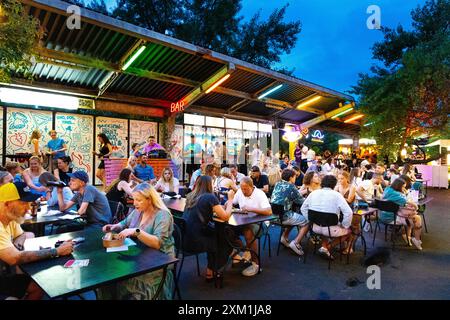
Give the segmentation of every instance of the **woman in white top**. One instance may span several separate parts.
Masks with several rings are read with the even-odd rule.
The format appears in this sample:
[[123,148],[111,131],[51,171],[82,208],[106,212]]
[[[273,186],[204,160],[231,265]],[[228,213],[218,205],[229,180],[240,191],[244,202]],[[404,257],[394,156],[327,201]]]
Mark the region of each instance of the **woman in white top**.
[[361,170],[357,167],[353,167],[355,168],[351,168],[350,172],[350,176],[349,180],[350,184],[354,185],[357,187],[360,183],[362,181],[361,174]]
[[325,175],[334,174],[335,165],[334,164],[334,159],[330,157],[330,158],[327,159],[325,165],[322,166],[322,170]]
[[259,165],[259,161],[262,154],[261,149],[260,151],[259,146],[258,144],[254,144],[253,147],[254,148],[251,154],[251,165],[253,166],[257,166]]
[[175,179],[172,169],[168,167],[164,168],[164,169],[160,179],[158,181],[155,187],[155,189],[159,192],[174,192],[179,195],[179,181],[176,177]]
[[23,171],[23,177],[25,182],[31,190],[32,193],[39,194],[45,197],[48,190],[49,189],[43,186],[39,183],[39,178],[42,173],[46,172],[42,167],[41,163],[41,159],[37,156],[32,156],[29,161],[30,167]]
[[228,192],[230,189],[237,193],[237,187],[235,183],[232,178],[231,171],[231,169],[227,167],[223,167],[220,172],[220,176],[216,179],[215,184],[215,186],[214,186],[216,190],[221,191],[221,188],[226,188]]

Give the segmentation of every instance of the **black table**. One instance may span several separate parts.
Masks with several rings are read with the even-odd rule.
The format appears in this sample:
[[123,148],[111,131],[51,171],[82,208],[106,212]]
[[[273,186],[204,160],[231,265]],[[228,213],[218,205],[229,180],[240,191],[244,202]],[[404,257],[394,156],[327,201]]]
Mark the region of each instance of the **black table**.
[[168,209],[172,212],[172,214],[177,216],[181,216],[183,215],[186,204],[186,198],[173,199],[169,199],[165,198],[167,199],[163,199],[164,204],[166,205]]
[[[102,243],[103,233],[99,230],[87,229],[82,231],[37,238],[27,240],[27,247],[30,243],[36,245],[42,244],[47,245],[49,241],[53,242],[81,237],[85,237],[85,241],[76,248],[72,256],[62,257],[30,263],[20,266],[22,270],[34,280],[47,294],[51,299],[68,297],[88,291],[122,280],[134,277],[160,269],[164,269],[163,279],[155,297],[158,297],[163,286],[168,266],[179,261],[157,250],[148,247],[137,241],[137,246],[130,246],[127,251],[112,253],[107,253]],[[80,268],[64,268],[63,266],[69,259],[90,259],[89,266]]]
[[[262,224],[267,221],[277,220],[279,216],[271,215],[262,215],[251,212],[245,214],[239,213],[232,213],[230,219],[226,221],[221,220],[215,216],[214,220],[218,225],[222,225],[224,228],[228,227],[237,228],[247,226],[253,224],[258,224],[259,228],[251,242],[247,244],[247,247],[240,247],[233,243],[233,239],[226,238],[229,245],[234,249],[241,251],[249,251],[257,256],[258,263],[259,267],[258,273],[260,273],[262,268],[261,266],[260,251],[260,245],[258,245],[258,252],[255,252],[249,248],[252,243],[257,240],[257,236],[261,231],[263,227]],[[226,231],[224,235],[227,235]]]
[[43,236],[45,233],[45,225],[51,224],[58,223],[62,221],[70,221],[70,219],[64,219],[63,216],[69,214],[78,218],[82,218],[77,213],[72,211],[62,212],[58,214],[48,216],[46,214],[48,211],[48,205],[40,206],[40,210],[38,211],[36,216],[30,218],[25,220],[22,226],[29,227],[34,232],[36,236]]

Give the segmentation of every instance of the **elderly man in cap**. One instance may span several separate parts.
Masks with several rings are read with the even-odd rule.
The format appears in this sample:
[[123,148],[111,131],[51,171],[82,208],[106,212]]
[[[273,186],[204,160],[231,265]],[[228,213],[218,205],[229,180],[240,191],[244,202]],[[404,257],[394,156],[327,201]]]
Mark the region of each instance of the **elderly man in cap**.
[[70,189],[76,193],[72,199],[66,203],[64,202],[63,191],[63,187],[58,187],[58,200],[60,211],[65,211],[76,204],[79,206],[78,213],[81,216],[85,216],[88,224],[91,227],[96,227],[100,228],[105,225],[111,223],[112,219],[110,207],[106,196],[93,186],[88,184],[89,178],[85,171],[80,170],[67,175],[71,178],[69,184]]
[[[36,251],[20,251],[17,247],[22,247],[26,238],[35,237],[32,233],[25,233],[19,225],[24,222],[24,217],[26,213],[30,208],[30,202],[34,202],[40,196],[35,194],[30,193],[28,187],[25,183],[17,182],[15,183],[8,183],[0,187],[0,261],[10,266],[14,266],[28,263],[40,260],[48,259],[72,254],[73,246],[71,241],[64,242],[58,248],[44,249]],[[0,274],[0,294],[33,300],[40,299],[43,294],[37,285],[27,276],[23,274]]]

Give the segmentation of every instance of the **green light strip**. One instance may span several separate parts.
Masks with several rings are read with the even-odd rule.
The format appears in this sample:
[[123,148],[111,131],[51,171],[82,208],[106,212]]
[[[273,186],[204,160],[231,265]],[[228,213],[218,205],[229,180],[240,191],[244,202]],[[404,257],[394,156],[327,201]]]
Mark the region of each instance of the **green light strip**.
[[122,70],[126,70],[138,57],[138,56],[142,54],[142,53],[146,48],[146,46],[141,46],[138,51],[135,52],[132,56],[126,63],[122,68]]

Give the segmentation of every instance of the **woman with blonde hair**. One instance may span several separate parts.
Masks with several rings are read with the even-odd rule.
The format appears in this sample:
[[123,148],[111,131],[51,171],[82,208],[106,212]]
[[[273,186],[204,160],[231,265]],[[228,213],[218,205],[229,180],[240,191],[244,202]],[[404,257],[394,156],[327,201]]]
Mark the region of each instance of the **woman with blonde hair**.
[[179,180],[175,178],[172,170],[169,166],[163,169],[163,170],[160,178],[155,186],[155,188],[158,192],[173,193],[179,194],[179,185],[180,187]]
[[[135,187],[132,194],[133,196],[135,209],[129,214],[127,218],[117,224],[112,225],[108,224],[103,227],[103,232],[118,232],[118,238],[123,239],[129,237],[133,237],[135,241],[140,242],[146,246],[160,251],[175,258],[174,240],[172,236],[173,228],[173,219],[172,215],[163,202],[154,187],[148,183],[144,182]],[[129,279],[99,289],[99,298],[104,299],[133,300],[148,300],[153,299],[163,278],[163,270],[158,270]],[[163,288],[160,299],[171,299],[173,290],[173,272],[167,272]]]
[[30,167],[23,171],[23,177],[25,182],[31,190],[30,192],[37,194],[40,194],[45,197],[48,189],[42,185],[39,181],[39,177],[40,177],[42,173],[47,172],[43,168],[41,163],[41,159],[37,156],[33,156],[29,159]]
[[39,146],[40,138],[41,140],[42,135],[39,129],[34,129],[30,137],[29,143],[31,146],[31,152],[32,156],[37,156],[41,158],[42,160],[42,153]]
[[220,176],[216,179],[214,187],[215,191],[219,193],[220,197],[220,201],[221,205],[224,205],[228,199],[227,197],[228,191],[232,190],[237,193],[237,187],[235,183],[232,179],[231,173],[231,169],[227,167],[225,167],[220,170]]
[[135,169],[137,165],[138,165],[136,156],[130,156],[127,163],[127,169],[131,170],[131,179],[136,182],[138,183],[142,183],[143,181],[135,176]]

